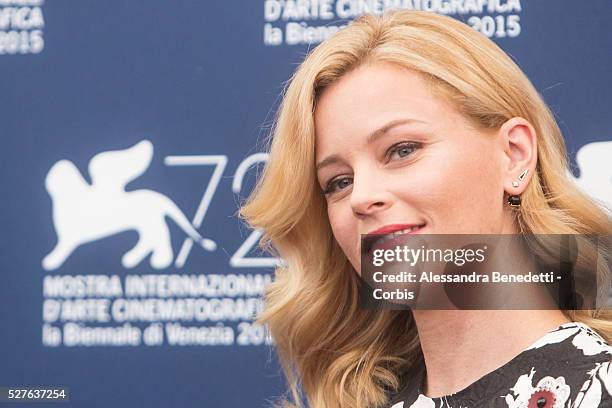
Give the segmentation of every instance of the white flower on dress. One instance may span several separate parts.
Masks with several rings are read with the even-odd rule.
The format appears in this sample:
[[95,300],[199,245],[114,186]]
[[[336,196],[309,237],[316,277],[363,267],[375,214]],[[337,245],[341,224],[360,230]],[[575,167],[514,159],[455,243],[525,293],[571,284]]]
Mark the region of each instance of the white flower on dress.
[[585,356],[590,356],[599,354],[604,352],[612,355],[612,347],[596,332],[587,325],[580,322],[574,322],[562,325],[563,328],[547,334],[531,346],[527,350],[536,349],[549,344],[559,343],[573,335],[572,344],[578,349],[582,351]]
[[546,405],[546,407],[557,408],[563,408],[570,395],[570,387],[565,382],[565,378],[562,376],[555,378],[548,376],[541,379],[535,387],[532,386],[533,377],[535,370],[533,367],[529,374],[524,374],[519,377],[515,385],[510,389],[513,393],[505,395],[505,400],[509,408],[527,408],[530,406],[534,406],[533,402],[543,399],[553,403],[553,405]]
[[562,325],[566,327],[561,329],[548,333],[526,350],[536,349],[544,346],[550,344],[559,343],[580,331],[580,326],[576,325]]
[[431,398],[427,397],[422,394],[420,394],[418,398],[409,408],[435,408],[435,404],[434,402]]
[[576,400],[568,405],[569,408],[584,408],[599,407],[602,397],[602,382],[608,394],[612,395],[612,363],[611,361],[603,363],[597,363],[594,369],[587,372],[590,378],[586,380],[581,388],[579,393],[576,397]]
[[389,408],[403,408],[404,404],[404,402],[402,401],[400,402],[399,402],[395,404],[391,407]]
[[608,393],[608,394],[612,395],[612,360],[607,362],[603,363],[597,367],[596,366],[597,373],[604,385]]
[[577,348],[582,351],[585,356],[589,356],[596,355],[602,353],[612,354],[612,346],[606,343],[604,339],[600,335],[595,332],[591,330],[585,330],[579,332],[572,341],[572,344]]

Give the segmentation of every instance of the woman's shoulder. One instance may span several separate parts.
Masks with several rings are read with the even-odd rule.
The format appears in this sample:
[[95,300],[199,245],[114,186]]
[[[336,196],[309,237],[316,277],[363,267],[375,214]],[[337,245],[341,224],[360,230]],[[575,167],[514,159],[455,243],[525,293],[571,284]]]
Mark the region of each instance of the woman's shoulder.
[[524,368],[531,366],[528,372],[522,373],[504,397],[507,407],[517,407],[528,406],[531,401],[543,397],[554,402],[554,406],[588,407],[612,406],[612,346],[587,324],[580,322],[569,322],[548,333],[521,354]]
[[588,325],[580,322],[572,322],[563,324],[546,334],[505,365],[487,374],[459,392],[438,398],[428,398],[420,392],[425,370],[417,371],[398,395],[389,404],[389,408],[480,407],[502,407],[506,408],[533,407],[549,408],[554,407],[590,408],[608,406],[612,407],[612,346]]
[[561,325],[554,330],[550,331],[541,338],[525,350],[527,351],[541,349],[554,344],[562,344],[573,350],[582,351],[577,355],[590,356],[602,354],[612,356],[612,345],[608,344],[604,338],[599,335],[596,331],[586,324],[581,322],[570,322]]

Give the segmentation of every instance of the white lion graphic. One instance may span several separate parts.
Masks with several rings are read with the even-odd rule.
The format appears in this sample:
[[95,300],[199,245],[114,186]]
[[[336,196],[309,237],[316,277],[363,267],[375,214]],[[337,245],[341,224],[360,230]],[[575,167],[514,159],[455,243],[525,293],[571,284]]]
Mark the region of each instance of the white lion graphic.
[[74,250],[80,245],[128,230],[136,230],[140,236],[137,245],[122,256],[122,265],[127,268],[133,268],[151,252],[150,265],[156,269],[166,268],[172,263],[173,255],[169,230],[164,217],[169,217],[191,238],[207,250],[212,251],[216,249],[216,242],[202,238],[185,216],[172,200],[160,193],[150,190],[125,191],[126,184],[143,174],[149,166],[153,156],[153,146],[150,141],[144,140],[127,149],[99,153],[90,160],[88,169],[92,182],[88,184],[74,164],[67,160],[60,160],[51,167],[45,179],[45,186],[52,200],[54,225],[58,238],[58,242],[51,252],[43,258],[42,265],[45,270],[54,270],[61,266]]
[[612,211],[612,166],[610,162],[612,158],[612,141],[603,141],[590,143],[585,145],[580,148],[576,155],[576,160],[581,174],[579,178],[575,179],[578,185],[606,208]]

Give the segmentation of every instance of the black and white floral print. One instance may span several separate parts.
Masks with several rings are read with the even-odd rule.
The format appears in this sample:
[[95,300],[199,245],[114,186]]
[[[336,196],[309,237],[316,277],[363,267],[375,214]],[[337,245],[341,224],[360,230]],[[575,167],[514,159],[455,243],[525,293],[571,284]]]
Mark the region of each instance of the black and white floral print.
[[430,398],[420,392],[425,376],[424,366],[417,367],[410,377],[410,382],[391,401],[390,408],[561,408],[589,408],[612,407],[612,347],[598,334],[586,324],[579,322],[572,322],[563,324],[549,332],[506,364],[481,378],[459,392],[442,397]]

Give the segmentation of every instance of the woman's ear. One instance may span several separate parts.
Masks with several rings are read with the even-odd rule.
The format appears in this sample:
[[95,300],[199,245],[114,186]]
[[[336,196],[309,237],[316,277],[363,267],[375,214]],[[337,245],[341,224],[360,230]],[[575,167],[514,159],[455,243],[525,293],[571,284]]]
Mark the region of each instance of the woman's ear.
[[521,117],[514,117],[505,122],[501,127],[499,131],[499,135],[502,141],[504,148],[504,156],[503,179],[504,190],[510,195],[520,195],[525,189],[534,173],[537,162],[537,136],[534,128],[527,120]]

